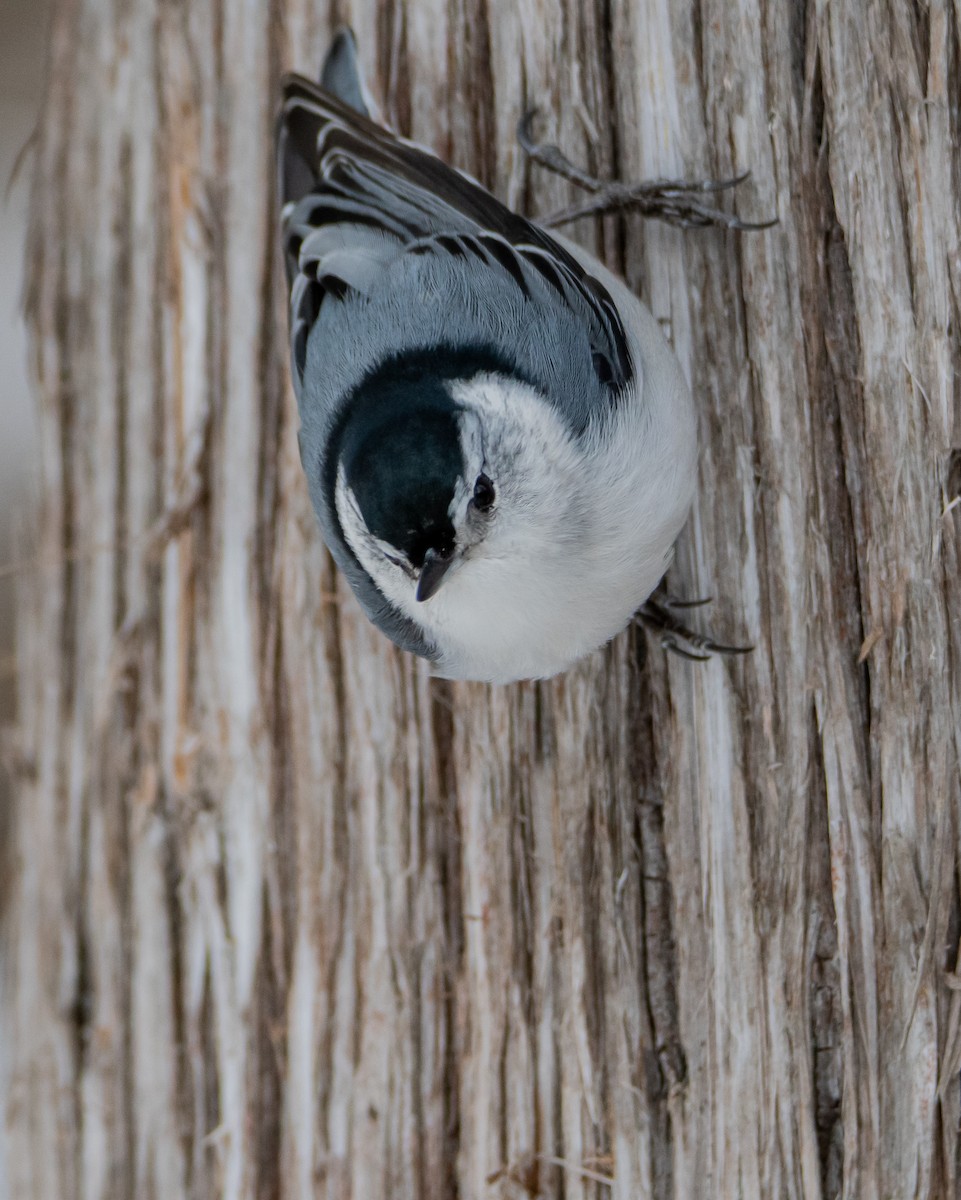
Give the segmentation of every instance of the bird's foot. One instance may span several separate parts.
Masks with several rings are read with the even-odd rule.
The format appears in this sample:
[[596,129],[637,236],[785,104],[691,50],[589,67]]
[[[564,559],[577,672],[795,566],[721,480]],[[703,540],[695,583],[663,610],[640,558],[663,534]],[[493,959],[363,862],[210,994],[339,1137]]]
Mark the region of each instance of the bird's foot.
[[734,188],[749,177],[750,171],[746,171],[730,179],[695,181],[658,179],[630,185],[614,181],[603,181],[577,166],[555,145],[536,141],[531,130],[537,110],[532,108],[520,120],[517,131],[519,145],[532,161],[590,193],[593,197],[584,203],[569,207],[540,220],[542,226],[555,227],[586,217],[633,210],[647,218],[656,219],[681,228],[719,227],[739,231],[759,231],[777,224],[777,218],[761,222],[748,222],[705,203],[698,198]]
[[695,632],[676,616],[673,610],[697,607],[710,603],[710,598],[691,600],[679,600],[671,596],[660,587],[639,609],[635,620],[646,629],[658,637],[661,647],[691,661],[706,661],[713,655],[739,655],[748,653],[754,649],[750,646],[734,646],[720,643],[711,636]]

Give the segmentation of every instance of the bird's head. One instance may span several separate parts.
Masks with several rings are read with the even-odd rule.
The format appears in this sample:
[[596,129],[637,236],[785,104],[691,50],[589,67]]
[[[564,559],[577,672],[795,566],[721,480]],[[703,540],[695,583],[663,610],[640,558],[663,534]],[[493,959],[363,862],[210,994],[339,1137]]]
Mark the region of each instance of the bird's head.
[[392,411],[381,411],[379,420],[351,420],[341,447],[338,506],[346,537],[376,583],[382,586],[385,576],[402,572],[413,588],[417,603],[429,601],[471,548],[484,538],[496,496],[492,481],[479,469],[465,504],[469,470],[463,447],[463,413],[442,386],[436,392],[429,388]]
[[[420,623],[425,623],[425,608],[456,578],[480,591],[490,585],[492,564],[497,562],[516,579],[523,577],[527,559],[539,560],[563,544],[550,526],[562,530],[571,490],[563,481],[576,468],[569,438],[531,387],[511,374],[497,370],[439,374],[435,363],[431,370],[402,368],[379,376],[354,395],[337,444],[337,515],[349,546],[383,594]],[[538,431],[535,418],[542,413],[549,428]],[[487,596],[488,609],[497,607],[496,598]]]

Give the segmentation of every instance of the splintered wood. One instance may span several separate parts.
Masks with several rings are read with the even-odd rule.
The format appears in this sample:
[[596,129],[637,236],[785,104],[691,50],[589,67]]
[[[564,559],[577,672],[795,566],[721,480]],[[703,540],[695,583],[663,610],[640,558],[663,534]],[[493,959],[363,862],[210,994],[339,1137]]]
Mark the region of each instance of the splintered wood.
[[[30,568],[20,572],[19,728],[11,744],[18,805],[6,862],[2,1065],[8,1195],[50,1200],[282,1197],[390,1200],[950,1198],[959,1192],[959,746],[961,739],[959,272],[959,9],[940,0],[840,0],[830,3],[640,0],[383,0],[379,3],[60,0],[53,27],[48,92],[36,148],[28,296],[43,443],[44,501]],[[557,681],[500,688],[439,683],[369,626],[323,550],[300,467],[272,186],[272,120],[281,71],[315,72],[336,21],[349,19],[389,120],[536,216],[574,202],[570,187],[524,162],[513,135],[531,105],[547,138],[609,178],[752,176],[723,202],[748,219],[781,218],[764,234],[684,233],[628,216],[576,229],[652,306],[688,372],[701,416],[699,495],[669,580],[674,594],[717,598],[703,621],[753,654],[693,665],[631,630]]]

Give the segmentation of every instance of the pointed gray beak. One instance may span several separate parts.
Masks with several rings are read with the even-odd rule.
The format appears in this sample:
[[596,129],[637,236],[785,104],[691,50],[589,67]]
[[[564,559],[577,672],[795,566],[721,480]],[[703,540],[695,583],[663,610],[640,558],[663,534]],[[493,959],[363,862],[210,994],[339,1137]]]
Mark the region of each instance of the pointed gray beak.
[[420,575],[415,599],[419,602],[426,601],[437,592],[454,561],[454,552],[444,555],[433,549],[429,549],[426,553]]

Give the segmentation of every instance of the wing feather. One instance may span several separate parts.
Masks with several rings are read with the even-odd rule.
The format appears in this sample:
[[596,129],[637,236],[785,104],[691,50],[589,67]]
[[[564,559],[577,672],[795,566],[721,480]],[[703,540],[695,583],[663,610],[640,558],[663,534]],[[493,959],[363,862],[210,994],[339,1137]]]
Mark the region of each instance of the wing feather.
[[[363,292],[376,286],[377,273],[403,253],[474,254],[502,272],[506,286],[516,286],[529,298],[535,281],[546,280],[549,295],[583,321],[605,366],[606,381],[622,389],[634,374],[623,324],[607,290],[565,248],[538,226],[508,209],[472,178],[448,166],[430,152],[395,135],[305,77],[290,75],[283,81],[283,100],[278,126],[278,169],[285,258],[291,295],[291,328],[302,365],[305,340],[334,279]],[[337,237],[316,236],[332,226],[339,229]]]

